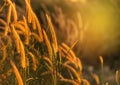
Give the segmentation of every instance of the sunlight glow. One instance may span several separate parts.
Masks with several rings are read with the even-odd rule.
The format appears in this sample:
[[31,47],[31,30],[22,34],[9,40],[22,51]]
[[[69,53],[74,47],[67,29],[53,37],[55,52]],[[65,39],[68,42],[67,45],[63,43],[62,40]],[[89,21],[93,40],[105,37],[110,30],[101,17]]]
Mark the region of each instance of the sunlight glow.
[[[116,48],[115,46],[113,47],[112,45],[115,45],[116,41],[115,36],[116,23],[117,22],[115,16],[115,9],[109,4],[108,3],[88,2],[85,6],[87,7],[86,10],[82,10],[83,14],[82,12],[83,18],[83,28],[82,28],[83,30],[82,31],[80,27],[80,36],[82,36],[80,40],[82,40],[81,42],[84,48],[82,49],[84,49],[83,53],[85,53],[85,55],[97,54],[98,57],[101,54],[113,52],[113,51],[117,49]],[[86,22],[88,26],[87,27],[85,31],[84,28],[86,24]],[[81,23],[82,22],[78,23],[81,24]],[[80,19],[79,21],[81,21]],[[96,51],[97,49],[97,53]]]

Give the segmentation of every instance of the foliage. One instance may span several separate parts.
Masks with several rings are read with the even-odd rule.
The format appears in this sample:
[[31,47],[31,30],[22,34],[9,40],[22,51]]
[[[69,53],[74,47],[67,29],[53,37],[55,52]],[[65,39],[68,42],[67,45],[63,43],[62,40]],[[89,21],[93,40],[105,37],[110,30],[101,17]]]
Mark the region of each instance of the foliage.
[[[3,13],[2,17],[0,17],[0,85],[90,85],[90,83],[87,78],[86,79],[83,75],[83,68],[81,62],[81,60],[75,54],[72,50],[72,49],[76,44],[78,41],[74,42],[71,47],[68,46],[64,43],[58,45],[56,35],[49,15],[47,13],[44,17],[46,21],[47,25],[44,29],[40,21],[39,21],[30,4],[32,2],[29,0],[25,0],[24,5],[25,3],[25,13],[23,14],[19,13],[18,9],[15,3],[10,0],[4,0],[4,2],[1,7],[0,10],[1,15]],[[107,84],[104,80],[103,65],[103,60],[102,56],[100,56],[101,68],[100,76],[94,73],[91,73],[93,79],[95,79],[97,85],[108,85],[109,83],[108,81]],[[117,85],[119,85],[119,70],[117,70],[116,73],[116,81]]]
[[0,52],[1,50],[0,57],[1,57],[0,64],[0,75],[1,75],[0,79],[0,83],[3,85],[61,85],[65,83],[64,85],[78,85],[82,83],[87,82],[87,85],[89,85],[88,81],[84,79],[81,77],[82,73],[82,67],[81,62],[78,57],[76,57],[73,51],[66,44],[62,43],[62,45],[58,45],[56,37],[53,26],[51,22],[50,18],[46,13],[46,19],[48,24],[48,28],[47,29],[41,28],[41,25],[36,15],[32,9],[30,5],[30,0],[25,0],[26,10],[26,14],[24,15],[23,13],[22,18],[18,18],[18,10],[17,12],[15,3],[10,0],[5,0],[3,5],[1,9],[1,11],[7,10],[6,16],[8,16],[4,18],[6,19],[0,18],[1,29],[0,36]]

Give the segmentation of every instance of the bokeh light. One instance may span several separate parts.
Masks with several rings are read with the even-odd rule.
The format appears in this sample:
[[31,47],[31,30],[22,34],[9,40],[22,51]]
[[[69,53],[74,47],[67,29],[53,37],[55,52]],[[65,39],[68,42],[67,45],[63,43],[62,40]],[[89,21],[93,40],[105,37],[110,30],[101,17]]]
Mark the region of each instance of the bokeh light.
[[[119,55],[118,50],[118,49],[120,45],[119,38],[120,32],[118,32],[119,26],[119,24],[118,23],[120,18],[119,15],[117,8],[115,8],[114,3],[113,5],[110,1],[106,1],[92,0],[88,2],[86,2],[82,8],[80,8],[82,20],[83,22],[83,29],[80,35],[80,36],[84,36],[79,40],[82,40],[80,46],[81,47],[82,47],[80,51],[83,55],[82,56],[88,59],[91,59],[91,62],[96,60],[95,58],[100,56],[101,55],[105,55],[107,57],[115,57],[115,55]],[[87,26],[84,31],[85,24]]]

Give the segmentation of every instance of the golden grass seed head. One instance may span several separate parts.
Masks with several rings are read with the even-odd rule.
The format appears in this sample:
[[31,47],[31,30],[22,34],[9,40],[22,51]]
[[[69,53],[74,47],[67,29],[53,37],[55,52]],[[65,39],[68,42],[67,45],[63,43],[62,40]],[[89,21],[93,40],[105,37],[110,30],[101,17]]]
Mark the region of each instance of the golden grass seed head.
[[76,68],[75,70],[72,66],[65,64],[62,65],[65,67],[66,67],[66,69],[70,70],[72,72],[79,82],[80,82],[81,79],[80,78],[79,73],[77,73]]
[[17,28],[24,33],[25,33],[25,27],[19,23],[15,23],[14,25],[16,29]]
[[43,41],[43,37],[42,30],[40,23],[36,15],[35,16],[35,12],[34,15],[33,15],[35,20],[37,29],[41,42]]
[[43,59],[48,62],[51,67],[53,64],[51,60],[49,59],[51,58],[49,58],[45,56],[44,55]]
[[64,43],[62,43],[62,46],[68,51],[68,55],[69,53],[73,59],[76,59],[76,55],[75,54],[69,46]]
[[46,33],[43,29],[42,32],[43,30],[43,34],[44,40],[48,50],[49,56],[52,56],[53,55],[52,50],[52,48],[50,42]]
[[21,57],[20,55],[21,59],[21,64],[22,68],[26,68],[26,62],[25,53],[24,46],[21,40],[20,43],[20,53]]
[[101,64],[103,64],[103,57],[101,56],[99,57]]
[[10,31],[10,30],[9,26],[6,26],[5,28],[4,35],[7,36]]
[[10,27],[12,34],[12,35],[14,39],[17,50],[18,53],[20,53],[20,46],[19,41],[20,43],[20,39],[19,35],[15,29],[14,25],[12,23],[11,25],[11,29]]
[[76,58],[76,65],[77,63],[79,70],[80,68],[80,72],[82,72],[82,68],[83,69],[81,60],[78,58]]
[[3,56],[1,60],[0,59],[0,64],[1,64],[6,60],[7,56],[7,54],[6,50],[7,52],[6,47],[1,48],[3,49]]
[[82,85],[90,85],[90,82],[89,81],[85,79],[81,79],[82,83],[81,81]]
[[95,80],[97,84],[98,85],[100,84],[100,80],[98,75],[94,73],[91,73],[91,75]]
[[32,19],[32,15],[30,9],[31,8],[26,7],[27,13],[27,17],[28,15],[27,20],[28,18],[28,23],[32,23],[33,22]]
[[50,17],[46,14],[46,16],[48,23],[49,27],[52,37],[54,46],[55,46],[56,51],[58,51],[57,39],[56,36],[53,25],[52,24]]
[[[37,28],[36,23],[36,21],[32,21],[32,28],[35,30]],[[31,17],[34,18],[34,16]]]
[[10,63],[13,69],[13,71],[16,77],[18,84],[19,85],[24,85],[22,78],[19,72],[19,71],[16,66],[12,60],[10,60]]
[[33,70],[36,71],[37,67],[37,60],[34,54],[30,52],[27,53],[31,56],[33,64]]
[[5,26],[7,26],[6,20],[5,22],[4,20],[0,18],[0,23],[4,25]]
[[12,8],[10,4],[8,11],[7,18],[7,20],[8,26],[11,21],[11,14]]
[[17,12],[16,9],[15,3],[13,3],[12,6],[12,10],[14,22],[17,22],[18,18]]
[[29,45],[27,44],[29,44],[29,40],[31,32],[29,26],[28,26],[26,18],[23,16],[24,24],[25,28],[24,26],[25,32],[25,38],[26,36],[25,44]]
[[39,42],[41,42],[41,39],[38,37],[40,36],[35,33],[33,32],[29,35],[32,36]]
[[21,65],[24,69],[26,66],[25,53],[24,46],[22,42],[18,33],[17,33],[15,28],[13,24],[11,24],[11,30],[13,35],[14,41],[15,39],[15,43],[17,50],[17,52],[20,53],[21,59]]
[[107,83],[106,81],[105,85],[109,85],[108,81]]
[[119,70],[117,70],[116,73],[116,81],[117,85],[120,85],[119,80]]

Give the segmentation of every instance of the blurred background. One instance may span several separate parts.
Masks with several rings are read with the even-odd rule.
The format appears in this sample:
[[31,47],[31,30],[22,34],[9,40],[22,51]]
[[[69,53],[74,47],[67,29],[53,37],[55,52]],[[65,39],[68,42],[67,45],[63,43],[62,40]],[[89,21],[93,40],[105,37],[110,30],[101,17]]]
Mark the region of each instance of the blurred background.
[[[92,65],[97,67],[98,64],[100,64],[99,57],[99,56],[103,56],[103,58],[105,62],[105,64],[110,66],[110,68],[112,68],[116,69],[120,68],[120,62],[119,64],[120,58],[120,23],[120,0],[31,0],[32,6],[34,10],[39,18],[40,22],[41,20],[42,27],[47,28],[45,17],[45,13],[48,13],[50,16],[52,20],[53,24],[55,28],[56,34],[58,39],[58,43],[60,44],[63,42],[64,42],[70,46],[76,41],[78,40],[78,42],[74,48],[73,49],[78,57],[81,59],[84,65]],[[24,7],[24,0],[13,0],[17,2],[19,7],[19,9],[25,8]]]

